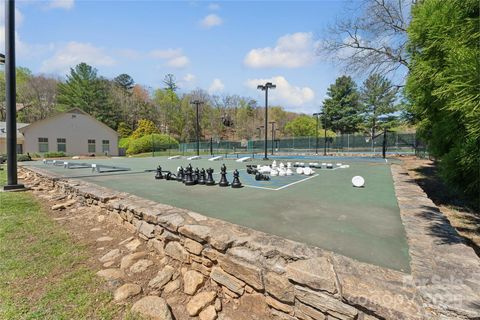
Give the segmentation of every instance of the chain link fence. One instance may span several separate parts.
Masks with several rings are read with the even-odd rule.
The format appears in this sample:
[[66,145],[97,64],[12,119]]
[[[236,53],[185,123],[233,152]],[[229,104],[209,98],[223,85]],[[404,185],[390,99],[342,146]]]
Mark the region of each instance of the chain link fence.
[[[274,153],[278,153],[282,154],[289,153],[323,154],[325,151],[327,154],[338,153],[365,154],[381,154],[383,145],[384,135],[381,134],[372,140],[370,137],[363,134],[346,134],[333,137],[327,137],[326,140],[323,136],[315,137],[286,137],[279,139],[267,141],[267,150],[269,154]],[[200,141],[199,146],[200,153],[217,155],[237,153],[255,154],[264,152],[265,144],[264,139],[235,141],[217,140],[212,139],[205,141]],[[407,133],[387,132],[386,137],[386,145],[387,153],[394,154],[410,154],[424,157],[428,156],[426,146],[417,138],[415,133]],[[187,141],[179,144],[178,151],[182,154],[187,154],[196,152],[197,148],[197,141]]]

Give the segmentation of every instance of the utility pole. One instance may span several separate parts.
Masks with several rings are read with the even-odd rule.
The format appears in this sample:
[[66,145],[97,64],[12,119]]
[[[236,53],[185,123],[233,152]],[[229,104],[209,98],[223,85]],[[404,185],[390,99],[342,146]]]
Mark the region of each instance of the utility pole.
[[15,53],[15,0],[6,0],[5,4],[5,65],[6,93],[6,117],[7,149],[7,185],[3,186],[5,191],[10,191],[24,189],[23,184],[18,184],[17,169],[17,137],[16,114],[16,76]]
[[268,129],[267,131],[268,125],[268,89],[275,89],[277,85],[275,85],[270,82],[268,82],[264,85],[259,85],[258,84],[257,89],[264,91],[265,91],[265,114],[264,125],[265,129],[264,142],[264,159],[262,160],[268,160],[267,151]]
[[198,100],[194,100],[189,103],[196,105],[196,152],[198,157],[199,155],[199,148],[200,144],[199,135],[199,105],[203,104],[205,102]]
[[270,121],[272,122],[268,122],[270,123],[272,127],[271,132],[272,140],[271,155],[274,155],[274,137],[275,127],[275,123],[274,121]]
[[316,118],[316,141],[315,154],[318,155],[319,138],[318,136],[319,124],[319,116],[322,114],[320,113],[313,113],[313,117],[314,115]]

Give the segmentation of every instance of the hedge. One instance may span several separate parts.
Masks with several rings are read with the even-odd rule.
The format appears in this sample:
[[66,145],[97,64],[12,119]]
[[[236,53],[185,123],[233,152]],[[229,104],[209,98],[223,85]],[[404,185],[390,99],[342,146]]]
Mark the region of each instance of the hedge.
[[149,152],[156,151],[160,151],[169,149],[174,148],[178,148],[178,141],[172,137],[164,134],[150,134],[137,139],[130,139],[128,145],[127,154],[136,154]]

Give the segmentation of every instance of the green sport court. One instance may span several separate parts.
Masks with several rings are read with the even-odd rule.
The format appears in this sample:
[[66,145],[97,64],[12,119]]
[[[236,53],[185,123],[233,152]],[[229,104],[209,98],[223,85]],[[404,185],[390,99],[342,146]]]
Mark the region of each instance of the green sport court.
[[[219,161],[208,161],[208,155],[196,160],[189,160],[184,157],[170,160],[166,157],[65,160],[72,163],[85,163],[129,168],[129,171],[107,172],[102,173],[92,172],[92,168],[65,168],[61,166],[47,165],[39,161],[26,165],[46,169],[63,177],[79,179],[162,203],[194,211],[212,217],[336,252],[360,261],[410,273],[408,246],[395,194],[389,163],[383,159],[363,158],[276,156],[267,161],[256,159],[241,163],[234,158],[226,158]],[[176,174],[178,166],[186,167],[190,164],[195,168],[213,168],[215,182],[220,181],[220,168],[224,163],[227,167],[227,179],[232,182],[234,169],[238,169],[243,188],[237,189],[226,187],[199,185],[187,186],[180,182],[154,179],[155,171],[158,165]],[[310,176],[298,175],[294,172],[294,176],[272,177],[270,181],[256,181],[253,175],[246,174],[246,164],[270,165],[274,158],[278,163],[297,162],[326,162],[334,164],[334,169],[315,169],[315,174]],[[363,176],[366,182],[363,188],[352,187],[351,178],[357,175]],[[350,168],[338,168],[337,163],[348,164]]]

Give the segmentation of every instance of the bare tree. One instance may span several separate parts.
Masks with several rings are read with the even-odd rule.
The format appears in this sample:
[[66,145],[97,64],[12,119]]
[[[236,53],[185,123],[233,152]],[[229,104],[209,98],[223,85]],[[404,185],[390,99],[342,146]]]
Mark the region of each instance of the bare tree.
[[19,102],[24,104],[24,109],[20,112],[23,118],[22,121],[28,122],[32,122],[44,119],[46,118],[56,111],[57,103],[57,86],[59,81],[54,78],[50,78],[43,75],[39,75],[37,76],[33,76],[18,87],[18,98]]
[[407,29],[410,19],[410,12],[415,0],[363,0],[360,4],[349,8],[346,17],[337,21],[328,31],[329,37],[320,43],[319,54],[325,54],[336,61],[344,65],[348,71],[358,73],[377,73],[385,75],[400,72],[404,72],[409,69],[408,57],[406,53],[407,35]]

